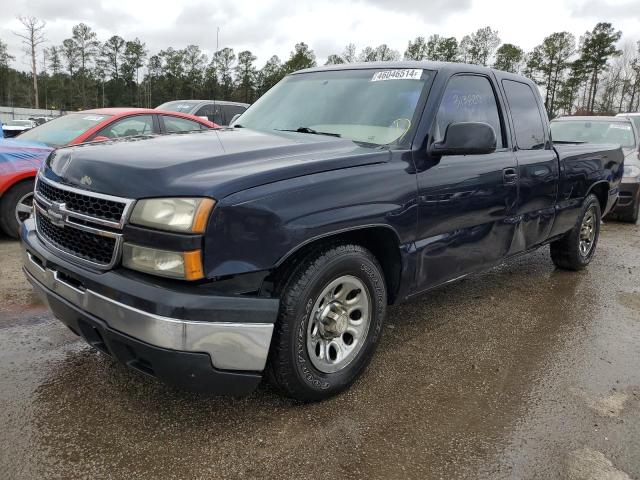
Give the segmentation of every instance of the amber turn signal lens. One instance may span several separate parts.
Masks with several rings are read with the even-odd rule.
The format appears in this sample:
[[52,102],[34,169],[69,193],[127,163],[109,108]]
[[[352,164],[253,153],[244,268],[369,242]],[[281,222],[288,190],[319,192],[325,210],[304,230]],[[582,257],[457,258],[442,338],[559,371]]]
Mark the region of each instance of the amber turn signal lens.
[[196,211],[193,222],[192,227],[192,233],[204,233],[211,211],[215,204],[215,200],[208,198],[203,198],[200,202]]
[[184,252],[183,256],[184,262],[184,278],[187,280],[198,280],[204,278],[204,274],[203,270],[201,250],[194,250],[192,251]]

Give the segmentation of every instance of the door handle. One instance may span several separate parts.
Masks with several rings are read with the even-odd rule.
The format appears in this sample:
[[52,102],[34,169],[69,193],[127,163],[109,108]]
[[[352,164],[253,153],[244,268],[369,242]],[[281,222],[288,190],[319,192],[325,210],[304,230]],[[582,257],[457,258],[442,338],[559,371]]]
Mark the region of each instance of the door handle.
[[503,170],[503,180],[505,184],[515,184],[517,181],[518,177],[517,170],[514,168],[507,168]]

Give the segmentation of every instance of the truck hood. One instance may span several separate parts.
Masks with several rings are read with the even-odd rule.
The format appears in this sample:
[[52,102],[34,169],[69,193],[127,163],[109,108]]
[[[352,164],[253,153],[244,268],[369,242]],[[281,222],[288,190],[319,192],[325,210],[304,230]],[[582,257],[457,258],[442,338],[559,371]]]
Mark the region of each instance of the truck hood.
[[47,160],[43,175],[52,180],[94,191],[133,199],[164,196],[208,196],[219,199],[245,189],[293,177],[387,161],[390,154],[386,149],[363,147],[349,140],[328,136],[282,132],[262,132],[246,129],[221,129],[199,132],[151,137],[135,137],[122,140],[65,147],[54,151]]

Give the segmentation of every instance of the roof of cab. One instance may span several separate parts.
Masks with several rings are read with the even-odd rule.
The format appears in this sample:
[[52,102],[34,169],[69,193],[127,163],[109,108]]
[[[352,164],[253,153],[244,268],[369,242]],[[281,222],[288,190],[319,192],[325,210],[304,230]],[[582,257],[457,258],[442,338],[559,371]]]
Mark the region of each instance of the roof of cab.
[[628,117],[620,116],[562,116],[553,119],[554,122],[561,121],[585,121],[600,122],[598,121],[607,122],[611,122],[632,123]]
[[400,61],[382,62],[369,62],[343,63],[335,65],[326,65],[319,67],[308,68],[291,73],[295,75],[302,73],[317,72],[321,72],[333,70],[359,70],[389,68],[421,68],[425,70],[430,70],[481,73],[487,73],[492,72],[501,77],[511,77],[531,81],[524,76],[502,71],[480,65],[474,65],[469,63],[447,62],[434,62],[427,60],[398,60]]

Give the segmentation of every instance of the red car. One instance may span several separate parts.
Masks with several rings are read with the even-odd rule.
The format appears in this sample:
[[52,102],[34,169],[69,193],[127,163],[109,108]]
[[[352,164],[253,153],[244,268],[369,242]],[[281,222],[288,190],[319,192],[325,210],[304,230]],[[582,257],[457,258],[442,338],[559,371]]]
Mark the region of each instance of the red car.
[[219,128],[216,124],[201,117],[182,113],[140,108],[103,108],[70,113],[45,123],[9,140],[0,140],[0,229],[10,236],[17,238],[20,223],[31,214],[33,180],[40,165],[52,150],[58,147],[89,142],[102,141],[140,135],[176,133]]

